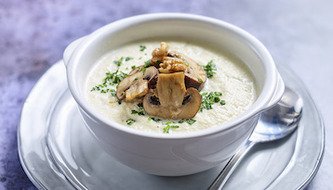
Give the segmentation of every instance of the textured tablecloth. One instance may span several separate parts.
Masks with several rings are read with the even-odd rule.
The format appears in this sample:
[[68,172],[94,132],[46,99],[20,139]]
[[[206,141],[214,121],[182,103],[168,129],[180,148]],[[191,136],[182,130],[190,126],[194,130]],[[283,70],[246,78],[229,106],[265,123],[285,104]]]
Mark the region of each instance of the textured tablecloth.
[[333,106],[333,10],[333,1],[325,0],[279,0],[275,1],[243,0],[210,0],[206,1],[190,0],[185,1],[159,0],[152,1],[144,0],[135,1],[87,0],[1,0],[0,5],[0,159],[0,189],[31,189],[35,188],[26,176],[19,163],[17,149],[16,134],[20,113],[24,100],[35,83],[42,74],[58,60],[62,58],[62,53],[67,44],[77,38],[87,34],[104,25],[115,20],[133,15],[155,12],[179,12],[199,14],[214,17],[235,24],[251,33],[264,43],[271,53],[277,64],[290,65],[302,79],[307,86],[323,116],[326,126],[326,143],[325,156],[319,172],[307,189],[333,189],[332,177],[333,173],[333,119],[331,110]]

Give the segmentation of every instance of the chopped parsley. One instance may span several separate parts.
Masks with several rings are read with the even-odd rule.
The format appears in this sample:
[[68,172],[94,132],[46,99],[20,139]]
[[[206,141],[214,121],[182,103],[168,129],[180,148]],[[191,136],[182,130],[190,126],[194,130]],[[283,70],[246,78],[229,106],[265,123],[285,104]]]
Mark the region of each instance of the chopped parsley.
[[175,129],[180,127],[177,125],[173,125],[173,122],[166,122],[166,125],[163,129],[163,133],[169,133],[170,129]]
[[143,67],[142,66],[141,71],[145,72],[146,68],[148,68],[151,64],[151,60],[150,59],[146,61],[145,60]]
[[196,121],[197,120],[190,118],[192,119],[183,119],[178,121],[178,123],[184,123],[185,122],[189,124],[190,125],[194,124]]
[[121,66],[124,60],[124,57],[122,57],[117,60],[113,61],[113,63],[119,67],[120,66]]
[[117,84],[127,76],[128,75],[124,73],[117,70],[117,71],[113,73],[109,72],[107,72],[102,84],[99,84],[95,86],[90,90],[93,91],[98,91],[101,93],[106,93],[110,92],[112,96],[115,96],[116,92],[113,86]]
[[131,114],[135,115],[135,114],[143,116],[144,114],[145,116],[145,111],[142,104],[138,104],[138,108],[136,111],[135,109],[131,110]]
[[151,64],[151,60],[150,59],[144,62],[144,66],[142,67],[146,68],[150,66]]
[[122,65],[125,60],[126,62],[131,60],[134,58],[132,57],[122,57],[117,60],[113,61],[114,64],[118,66],[118,67]]
[[130,118],[126,120],[126,124],[128,125],[132,125],[135,121],[134,119]]
[[140,45],[140,51],[145,51],[146,50],[146,46],[144,45]]
[[110,86],[102,84],[100,84],[95,86],[90,90],[93,91],[99,91],[99,92],[104,94],[110,92],[111,95],[114,96],[116,95],[116,92],[114,88],[113,90]]
[[208,62],[207,65],[204,66],[204,69],[208,78],[212,78],[213,76],[216,72],[216,66],[213,62],[213,60],[212,60]]
[[117,71],[113,73],[109,72],[107,72],[105,77],[103,80],[102,84],[99,84],[93,87],[92,87],[91,91],[98,91],[101,93],[106,93],[110,92],[112,96],[115,96],[116,94],[116,92],[113,86],[117,84],[127,76],[128,75],[124,73],[117,70]]
[[221,105],[225,105],[226,104],[225,100],[221,100],[220,103]]
[[106,90],[109,90],[104,88],[108,87],[106,86],[108,85],[99,84],[95,86],[90,90],[93,91],[100,91],[102,93],[106,93]]
[[152,121],[150,120],[157,122],[161,121],[161,119],[153,117],[149,117],[148,120],[148,121]]
[[133,57],[125,57],[125,61],[129,61],[133,59]]
[[103,81],[103,86],[104,84],[111,85],[115,85],[119,83],[126,77],[127,77],[127,74],[118,70],[114,72],[113,73],[109,72],[106,73],[106,76]]
[[145,114],[144,110],[139,109],[137,110],[131,110],[131,114],[144,115],[145,115]]
[[220,105],[225,105],[225,100],[221,100],[222,93],[220,92],[204,92],[200,94],[202,95],[202,101],[200,109],[200,111],[203,111],[203,109],[209,110],[213,108],[212,105],[216,103],[220,103]]

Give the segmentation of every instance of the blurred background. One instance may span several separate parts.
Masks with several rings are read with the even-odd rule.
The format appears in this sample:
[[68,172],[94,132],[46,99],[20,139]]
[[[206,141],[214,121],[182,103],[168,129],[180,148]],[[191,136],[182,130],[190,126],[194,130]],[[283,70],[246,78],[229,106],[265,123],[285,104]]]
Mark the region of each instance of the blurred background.
[[324,159],[318,174],[307,189],[333,189],[331,178],[333,174],[333,138],[330,138],[333,134],[333,119],[331,110],[333,106],[333,43],[332,39],[333,31],[333,1],[327,0],[296,0],[292,1],[286,0],[266,1],[260,0],[192,0],[183,1],[167,0],[157,0],[153,1],[145,0],[136,1],[126,0],[70,0],[0,0],[0,7],[0,160],[0,189],[35,189],[23,171],[18,160],[16,133],[21,109],[25,99],[32,87],[48,68],[61,59],[64,48],[73,40],[89,33],[106,24],[122,18],[134,15],[157,12],[178,12],[199,14],[216,18],[229,22],[246,30],[261,40],[271,53],[277,64],[282,65],[287,65],[295,71],[305,83],[323,116],[326,127],[326,150]]

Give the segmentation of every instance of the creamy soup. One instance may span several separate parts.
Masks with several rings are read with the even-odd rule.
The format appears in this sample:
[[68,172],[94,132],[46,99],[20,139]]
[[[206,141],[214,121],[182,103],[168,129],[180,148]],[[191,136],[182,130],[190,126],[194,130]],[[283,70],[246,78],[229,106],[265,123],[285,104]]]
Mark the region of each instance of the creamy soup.
[[[134,43],[126,45],[110,52],[96,61],[87,78],[86,85],[86,97],[91,106],[107,118],[131,128],[143,131],[161,133],[168,133],[189,132],[204,129],[211,127],[221,127],[220,125],[233,119],[246,111],[253,103],[257,97],[255,84],[253,77],[246,66],[242,62],[223,53],[198,45],[186,42],[176,41],[166,41],[171,49],[186,55],[194,60],[204,68],[208,77],[203,87],[200,92],[202,95],[202,103],[200,109],[192,119],[180,119],[176,120],[168,119],[164,119],[148,115],[143,108],[138,102],[120,102],[115,94],[117,83],[124,78],[125,74],[130,73],[132,69],[144,64],[148,60],[152,58],[151,52],[160,45],[160,41],[144,41],[139,43]],[[109,79],[115,84],[107,85],[102,85],[106,78]]]

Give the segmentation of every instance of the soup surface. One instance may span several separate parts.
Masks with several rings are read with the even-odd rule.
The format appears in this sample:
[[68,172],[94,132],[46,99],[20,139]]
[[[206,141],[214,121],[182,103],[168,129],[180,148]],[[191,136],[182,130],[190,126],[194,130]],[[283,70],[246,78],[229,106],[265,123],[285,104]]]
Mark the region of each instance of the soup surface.
[[176,120],[166,119],[150,116],[145,112],[142,106],[136,102],[120,102],[115,94],[117,84],[121,80],[135,67],[142,65],[152,57],[151,54],[154,49],[159,47],[160,41],[143,41],[139,43],[132,43],[119,48],[110,52],[96,61],[87,78],[86,85],[86,97],[89,103],[99,112],[107,118],[131,128],[143,131],[162,133],[170,133],[189,132],[203,129],[211,127],[221,127],[220,125],[235,118],[246,111],[253,103],[257,98],[255,83],[252,75],[246,66],[240,61],[222,52],[218,52],[203,46],[186,42],[178,41],[166,41],[171,49],[186,55],[194,60],[204,68],[208,77],[203,88],[200,92],[202,96],[202,103],[200,108],[196,115],[191,119]]

